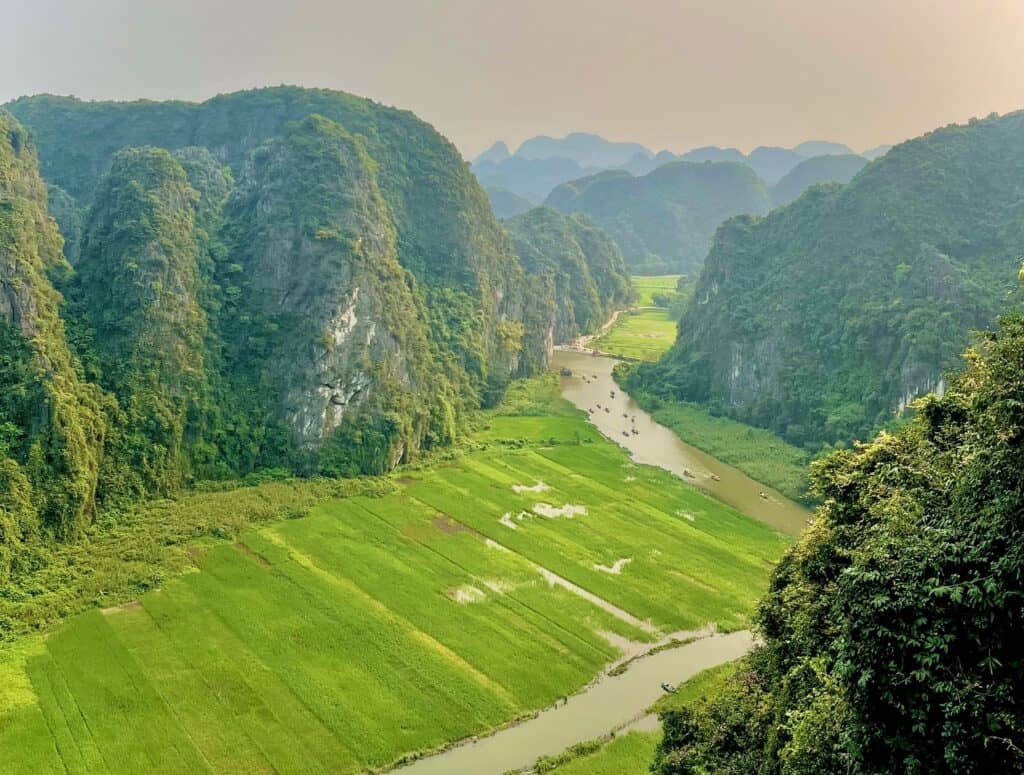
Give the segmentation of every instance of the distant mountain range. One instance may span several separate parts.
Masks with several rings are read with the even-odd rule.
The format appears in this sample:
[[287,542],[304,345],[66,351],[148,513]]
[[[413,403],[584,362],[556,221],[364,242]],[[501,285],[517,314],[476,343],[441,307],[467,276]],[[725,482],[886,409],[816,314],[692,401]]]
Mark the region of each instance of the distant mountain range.
[[[472,169],[483,186],[489,189],[500,189],[523,198],[535,204],[541,203],[556,186],[609,169],[627,170],[635,176],[645,175],[665,164],[678,161],[697,162],[737,162],[747,164],[769,186],[774,186],[801,163],[810,158],[821,156],[847,156],[858,155],[848,145],[822,140],[805,141],[791,148],[761,145],[746,155],[736,148],[705,146],[679,154],[664,150],[655,152],[638,143],[610,141],[596,134],[577,132],[558,138],[539,136],[525,140],[513,154],[505,142],[497,142],[472,160]],[[882,145],[859,154],[869,161],[884,155],[892,146]]]

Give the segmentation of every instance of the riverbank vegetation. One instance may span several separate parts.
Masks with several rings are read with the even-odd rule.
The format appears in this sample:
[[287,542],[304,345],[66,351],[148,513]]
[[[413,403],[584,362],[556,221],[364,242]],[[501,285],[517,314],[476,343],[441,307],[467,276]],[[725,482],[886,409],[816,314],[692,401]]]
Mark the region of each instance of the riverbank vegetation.
[[1020,704],[1024,666],[1019,642],[1024,546],[1020,516],[1024,511],[1024,458],[1019,454],[1024,428],[1024,318],[1011,315],[967,353],[965,371],[952,377],[949,392],[920,401],[914,421],[896,433],[881,433],[872,443],[833,454],[813,466],[813,486],[824,502],[813,525],[775,571],[769,592],[760,605],[758,620],[764,641],[715,701],[700,712],[668,716],[655,771],[667,775],[685,772],[757,772],[769,775],[816,775],[823,772],[982,773],[1020,771],[1024,765],[1024,724]]
[[628,364],[616,367],[615,378],[628,389],[632,398],[658,422],[672,430],[680,439],[735,467],[757,481],[762,482],[795,501],[807,503],[812,500],[808,493],[808,469],[812,456],[807,451],[787,443],[770,431],[750,426],[727,417],[715,416],[700,404],[664,399],[646,392],[632,377],[633,370]]
[[1024,168],[1024,112],[1014,112],[947,126],[903,143],[864,168],[848,185],[821,184],[764,217],[740,216],[721,224],[698,280],[695,303],[688,306],[675,347],[657,364],[641,368],[639,380],[647,391],[668,398],[700,402],[741,421],[769,429],[792,444],[812,450],[871,438],[918,396],[944,389],[944,373],[957,368],[972,331],[991,327],[1014,293],[1023,248],[1016,204]]
[[[609,739],[601,739],[578,744],[559,755],[540,759],[532,770],[537,775],[548,773],[555,775],[648,775],[661,737],[661,732],[632,731],[618,734]],[[665,694],[650,710],[663,717],[674,712],[682,712],[714,701],[728,681],[744,663],[736,661],[703,671],[677,686],[675,693]]]
[[[3,599],[9,639],[0,660],[0,745],[12,772],[53,768],[170,771],[184,763],[192,770],[256,769],[362,771],[490,730],[581,689],[621,652],[602,632],[645,643],[664,632],[715,622],[722,630],[746,626],[757,595],[789,539],[694,490],[666,472],[633,464],[622,449],[595,434],[581,413],[557,396],[557,376],[513,384],[504,407],[481,418],[479,431],[460,450],[444,450],[392,476],[349,480],[276,481],[156,502],[95,526],[86,543],[54,546],[39,572],[20,577],[13,598]],[[597,596],[598,605],[552,575]],[[46,637],[20,634],[32,628],[44,628]]]

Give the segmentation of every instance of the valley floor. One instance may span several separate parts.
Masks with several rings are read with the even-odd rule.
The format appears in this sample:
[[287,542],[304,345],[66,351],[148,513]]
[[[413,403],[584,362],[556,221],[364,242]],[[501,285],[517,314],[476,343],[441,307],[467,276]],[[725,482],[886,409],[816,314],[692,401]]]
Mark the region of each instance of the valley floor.
[[655,307],[632,309],[623,313],[609,330],[590,344],[592,348],[609,355],[629,360],[644,361],[656,361],[672,346],[676,336],[676,322],[671,318],[667,309]]
[[[384,766],[468,736],[483,734],[578,691],[633,644],[653,641],[664,633],[715,624],[722,630],[743,628],[788,538],[689,487],[665,471],[633,464],[623,450],[600,437],[578,412],[557,396],[557,379],[548,377],[517,385],[468,451],[447,453],[392,477],[389,484],[337,500],[323,495],[307,513],[300,496],[290,519],[228,534],[221,528],[173,556],[189,559],[178,572],[126,604],[83,612],[39,635],[19,637],[0,650],[0,748],[6,772],[310,772],[355,772]],[[160,550],[140,543],[118,546],[123,555]]]

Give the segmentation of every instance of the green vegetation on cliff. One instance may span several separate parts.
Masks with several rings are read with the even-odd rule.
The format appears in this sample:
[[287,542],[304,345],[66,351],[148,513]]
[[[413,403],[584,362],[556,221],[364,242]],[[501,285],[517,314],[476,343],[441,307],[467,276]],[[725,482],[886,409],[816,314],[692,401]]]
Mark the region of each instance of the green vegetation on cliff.
[[106,428],[105,403],[99,390],[83,380],[80,364],[69,349],[60,312],[61,297],[49,279],[70,271],[62,254],[62,240],[46,209],[46,187],[37,172],[35,151],[25,130],[0,110],[0,582],[4,581],[20,555],[16,552],[23,543],[36,538],[42,526],[63,537],[78,533],[95,516],[95,492]]
[[608,235],[596,227],[583,215],[563,215],[547,207],[538,207],[505,223],[526,275],[541,288],[547,283],[552,283],[554,291],[547,291],[548,296],[559,301],[555,309],[553,342],[567,342],[582,334],[594,333],[615,311],[631,299],[630,281],[621,252]]
[[[282,87],[221,96],[203,103],[90,103],[50,96],[24,98],[9,105],[30,129],[4,114],[0,222],[4,264],[0,267],[0,457],[3,461],[3,573],[31,542],[78,533],[102,509],[123,509],[134,499],[174,493],[201,480],[238,478],[261,469],[344,476],[383,472],[429,448],[453,442],[478,408],[495,404],[511,379],[544,369],[555,340],[592,328],[629,293],[621,256],[609,238],[582,220],[550,215],[564,225],[536,238],[524,269],[485,195],[452,145],[413,115],[343,93]],[[72,238],[64,258],[60,236],[45,207],[48,185],[61,223]],[[30,135],[39,141],[42,181]],[[571,326],[558,316],[575,307]]]
[[582,212],[607,231],[618,243],[632,271],[645,274],[694,271],[700,268],[717,227],[727,218],[742,213],[765,213],[769,208],[769,196],[765,185],[748,166],[732,162],[706,163],[675,162],[660,167],[638,179],[624,171],[611,171],[563,184],[551,192],[545,204],[562,212]]
[[716,237],[674,347],[660,363],[638,371],[636,384],[653,394],[711,404],[716,411],[775,431],[791,442],[817,451],[823,445],[863,438],[890,421],[916,396],[941,386],[943,371],[954,366],[971,330],[991,325],[1012,289],[1024,247],[1024,209],[1018,193],[1024,170],[1024,114],[1018,113],[941,129],[899,146],[861,171],[848,185],[818,185],[791,204],[763,218],[739,217],[724,224]]
[[772,206],[778,207],[794,201],[811,186],[828,182],[847,183],[862,169],[867,165],[868,159],[854,154],[816,156],[801,162],[784,176],[771,190]]
[[86,327],[99,383],[117,398],[119,407],[107,447],[107,489],[116,488],[120,496],[138,497],[148,493],[169,493],[191,479],[186,437],[195,435],[208,390],[204,352],[208,321],[200,303],[200,247],[195,223],[196,191],[191,187],[180,163],[165,149],[124,149],[114,157],[110,171],[101,182],[86,225],[71,295],[73,307]]
[[1020,517],[1024,510],[1024,412],[1024,317],[1010,316],[968,352],[966,370],[952,377],[946,395],[923,398],[911,423],[896,434],[882,433],[871,443],[830,455],[813,466],[814,487],[823,501],[812,526],[777,568],[759,612],[763,642],[719,698],[701,711],[668,714],[656,771],[664,775],[713,771],[773,775],[815,775],[826,772],[988,773],[1020,771],[1024,764],[1024,716],[1020,703],[1024,666],[1020,642],[1024,538]]

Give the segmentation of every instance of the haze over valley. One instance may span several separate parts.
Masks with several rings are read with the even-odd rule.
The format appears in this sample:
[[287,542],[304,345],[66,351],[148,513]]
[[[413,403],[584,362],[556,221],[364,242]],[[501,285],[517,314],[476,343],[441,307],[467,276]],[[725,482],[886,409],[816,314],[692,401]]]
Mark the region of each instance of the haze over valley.
[[1024,107],[1018,90],[1024,11],[1017,4],[742,2],[397,3],[185,4],[54,1],[11,8],[0,58],[0,771],[7,773],[284,773],[782,775],[1024,772],[1024,587]]

